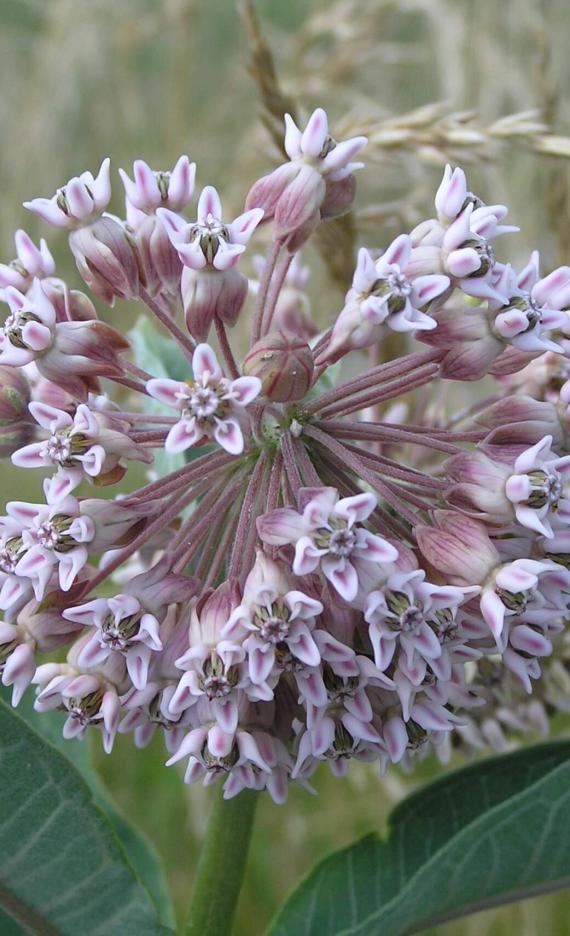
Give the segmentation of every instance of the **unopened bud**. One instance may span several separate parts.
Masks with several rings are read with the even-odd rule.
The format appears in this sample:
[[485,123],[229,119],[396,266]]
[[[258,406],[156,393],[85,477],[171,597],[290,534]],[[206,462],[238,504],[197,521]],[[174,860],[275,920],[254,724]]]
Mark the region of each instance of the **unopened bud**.
[[194,270],[188,267],[184,267],[181,280],[181,288],[187,328],[191,335],[198,341],[206,341],[214,318],[218,318],[230,327],[235,326],[247,295],[248,285],[246,277],[234,268],[222,271],[214,270]]
[[55,308],[57,322],[74,321],[88,321],[97,319],[97,314],[94,304],[86,294],[78,290],[70,290],[62,280],[52,277],[42,280],[42,289]]
[[295,336],[278,332],[267,336],[256,343],[245,358],[243,366],[244,373],[249,376],[257,376],[262,382],[262,393],[271,400],[277,402],[289,402],[302,399],[309,389],[313,378],[314,364],[312,351],[303,340]]
[[325,197],[320,207],[320,212],[322,220],[338,217],[344,214],[350,210],[354,202],[356,191],[356,179],[352,173],[337,181],[327,181]]
[[126,230],[113,218],[105,216],[84,227],[79,228],[71,233],[69,239],[70,248],[75,258],[78,269],[84,281],[97,296],[108,305],[112,306],[116,298],[130,299],[138,294],[140,278],[139,263],[134,242]]

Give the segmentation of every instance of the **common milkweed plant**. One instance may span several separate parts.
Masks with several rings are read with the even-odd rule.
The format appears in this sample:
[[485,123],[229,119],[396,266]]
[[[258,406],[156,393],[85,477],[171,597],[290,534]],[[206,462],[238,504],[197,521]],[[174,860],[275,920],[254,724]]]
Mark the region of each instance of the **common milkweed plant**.
[[[80,275],[92,296],[112,308],[117,298],[138,303],[167,337],[176,371],[148,372],[126,336],[120,313],[99,318],[91,297],[58,277],[48,245],[16,232],[16,260],[0,266],[1,298],[8,308],[0,339],[1,451],[14,465],[41,478],[35,503],[10,500],[0,521],[0,669],[15,707],[29,689],[37,712],[61,711],[66,740],[96,734],[111,757],[117,733],[131,733],[140,748],[158,731],[165,741],[167,766],[184,763],[184,782],[220,786],[212,833],[199,873],[189,932],[227,933],[240,881],[225,882],[226,867],[243,868],[256,791],[284,805],[291,783],[307,788],[318,769],[329,768],[341,783],[353,760],[370,761],[381,777],[397,763],[409,770],[432,751],[445,764],[455,750],[505,749],[511,732],[548,731],[551,715],[569,709],[566,626],[570,593],[570,379],[570,267],[541,271],[537,251],[520,271],[503,259],[507,209],[471,193],[462,168],[446,166],[430,217],[380,250],[361,247],[341,310],[312,309],[304,291],[309,273],[299,254],[320,225],[352,209],[365,137],[335,141],[320,107],[301,128],[286,115],[284,145],[289,160],[252,184],[239,217],[229,219],[215,187],[203,186],[194,205],[195,165],[184,155],[168,173],[136,160],[131,174],[119,169],[126,204],[125,219],[109,214],[110,162],[70,180],[50,198],[34,198],[24,206],[66,236]],[[315,903],[303,915],[309,933],[406,932],[456,907],[457,892],[410,922],[357,930],[362,897],[356,887],[351,922],[324,922]],[[293,933],[311,878],[271,931]],[[243,359],[230,338],[237,325],[250,341]],[[548,768],[559,766],[552,746]]]

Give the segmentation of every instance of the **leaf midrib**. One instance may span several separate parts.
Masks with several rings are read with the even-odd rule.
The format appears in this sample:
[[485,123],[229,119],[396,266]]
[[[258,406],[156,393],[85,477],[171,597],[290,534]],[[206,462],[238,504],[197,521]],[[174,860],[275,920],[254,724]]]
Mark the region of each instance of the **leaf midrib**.
[[59,932],[39,913],[30,907],[23,901],[18,898],[0,883],[0,907],[10,916],[25,927],[27,931],[35,936],[60,936]]

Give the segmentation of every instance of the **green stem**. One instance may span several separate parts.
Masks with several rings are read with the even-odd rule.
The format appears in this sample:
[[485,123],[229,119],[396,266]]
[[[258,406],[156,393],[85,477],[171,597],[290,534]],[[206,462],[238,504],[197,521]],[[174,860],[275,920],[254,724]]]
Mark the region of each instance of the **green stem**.
[[258,795],[256,791],[246,790],[233,799],[225,801],[218,792],[209,820],[207,832],[198,866],[186,932],[186,936],[230,936],[233,921],[244,875]]

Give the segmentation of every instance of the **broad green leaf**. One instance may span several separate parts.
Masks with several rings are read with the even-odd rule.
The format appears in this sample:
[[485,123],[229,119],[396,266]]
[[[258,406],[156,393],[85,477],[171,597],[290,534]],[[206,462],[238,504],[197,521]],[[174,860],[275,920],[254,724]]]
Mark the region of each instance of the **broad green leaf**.
[[108,820],[95,802],[91,791],[80,774],[64,756],[30,728],[27,723],[4,703],[0,704],[0,909],[16,919],[26,931],[44,936],[115,936],[161,936],[169,932],[159,921],[150,895],[138,879]]
[[269,930],[269,936],[404,936],[468,913],[570,885],[570,741],[537,746],[481,762],[455,772],[409,797],[392,814],[386,843],[374,834],[323,860],[292,895]]
[[[95,800],[111,824],[135,871],[148,890],[157,908],[160,920],[165,926],[175,928],[175,916],[164,869],[158,855],[149,839],[137,828],[123,816],[92,766],[91,759],[91,744],[93,737],[88,732],[83,739],[65,740],[62,735],[63,714],[57,711],[38,714],[33,707],[33,694],[26,693],[18,708],[18,712],[34,730],[72,762],[89,786]],[[8,701],[11,694],[2,687],[1,695]],[[0,917],[0,934],[5,935]]]
[[30,931],[26,929],[12,917],[0,910],[0,933],[4,936],[25,936]]

